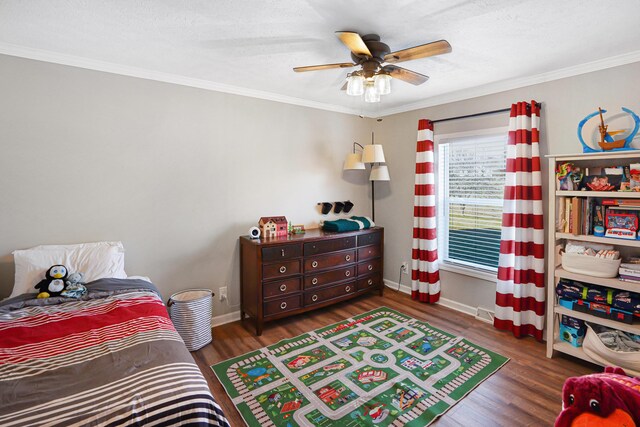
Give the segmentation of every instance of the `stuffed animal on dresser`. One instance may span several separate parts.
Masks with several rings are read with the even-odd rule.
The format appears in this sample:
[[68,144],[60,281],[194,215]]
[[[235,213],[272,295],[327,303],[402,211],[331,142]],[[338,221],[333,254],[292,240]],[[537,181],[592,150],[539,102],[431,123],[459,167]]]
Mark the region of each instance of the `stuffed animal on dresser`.
[[61,294],[65,287],[65,279],[67,279],[68,271],[64,265],[54,265],[47,270],[46,274],[46,278],[39,282],[35,287],[39,292],[37,298],[44,298],[58,296]]

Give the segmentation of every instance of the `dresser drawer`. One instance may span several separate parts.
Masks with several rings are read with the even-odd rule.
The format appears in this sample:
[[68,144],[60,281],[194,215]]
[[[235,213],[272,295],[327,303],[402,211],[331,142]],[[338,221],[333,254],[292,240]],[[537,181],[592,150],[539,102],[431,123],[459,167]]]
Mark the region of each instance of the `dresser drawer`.
[[361,261],[374,258],[380,257],[381,253],[381,249],[380,246],[368,246],[366,247],[358,248],[358,261]]
[[285,261],[277,263],[271,264],[267,264],[263,265],[263,279],[267,280],[270,279],[285,277],[289,277],[295,275],[300,274],[301,270],[301,264],[300,260],[295,260],[291,261]]
[[301,278],[291,278],[289,279],[279,280],[263,284],[263,297],[268,298],[290,294],[301,290]]
[[334,286],[313,291],[308,291],[304,293],[304,301],[306,307],[314,304],[318,304],[326,301],[341,297],[356,292],[356,286],[355,282],[350,282],[345,284]]
[[268,316],[277,314],[293,310],[298,309],[302,306],[302,294],[286,297],[270,301],[264,303],[264,316]]
[[304,269],[305,273],[318,271],[350,264],[355,262],[356,258],[355,250],[351,250],[338,253],[335,253],[306,258],[304,262]]
[[302,255],[302,244],[288,244],[286,245],[280,245],[262,248],[262,256],[263,262],[269,262],[281,260],[284,260],[301,257]]
[[326,239],[328,240],[310,242],[304,244],[304,256],[310,256],[330,252],[339,251],[354,248],[356,245],[356,236],[348,237],[332,239]]
[[380,243],[382,235],[380,232],[375,232],[366,234],[357,237],[357,243],[358,247],[373,245],[378,244]]
[[357,284],[357,290],[360,291],[368,289],[374,287],[378,287],[382,283],[380,274],[375,274],[373,275],[358,279]]
[[375,259],[360,263],[358,265],[358,275],[360,276],[371,273],[378,272],[380,271],[381,264],[381,260],[379,259]]
[[314,287],[326,285],[342,281],[355,279],[356,274],[356,270],[355,266],[351,266],[347,267],[344,267],[329,271],[305,275],[304,282],[305,290]]

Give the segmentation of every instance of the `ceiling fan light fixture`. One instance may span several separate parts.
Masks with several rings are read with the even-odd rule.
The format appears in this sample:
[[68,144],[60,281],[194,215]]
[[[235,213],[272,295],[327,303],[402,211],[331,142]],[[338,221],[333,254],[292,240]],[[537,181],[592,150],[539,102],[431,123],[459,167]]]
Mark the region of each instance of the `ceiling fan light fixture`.
[[351,73],[347,78],[347,87],[346,91],[347,95],[354,96],[358,96],[362,95],[365,91],[364,84],[365,86],[365,80],[363,76],[355,73]]
[[377,92],[381,95],[388,95],[391,91],[391,77],[388,73],[384,72],[380,72],[374,76],[374,85]]
[[377,90],[375,86],[374,82],[366,82],[364,90],[364,101],[367,103],[373,103],[380,102],[380,95]]

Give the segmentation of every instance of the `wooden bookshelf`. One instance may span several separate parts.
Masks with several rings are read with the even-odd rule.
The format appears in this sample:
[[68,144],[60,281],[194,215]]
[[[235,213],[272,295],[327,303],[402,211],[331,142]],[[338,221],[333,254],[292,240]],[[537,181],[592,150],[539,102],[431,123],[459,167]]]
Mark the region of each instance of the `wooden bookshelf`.
[[624,281],[614,278],[602,278],[589,275],[569,272],[562,268],[557,246],[569,240],[606,244],[625,250],[627,255],[640,256],[640,240],[629,240],[561,232],[557,232],[555,228],[558,215],[556,201],[561,197],[570,198],[574,197],[602,199],[640,199],[640,192],[569,191],[556,190],[555,170],[558,164],[570,162],[582,168],[600,167],[640,163],[640,151],[547,156],[549,161],[548,221],[548,239],[547,258],[552,274],[547,274],[547,357],[551,358],[556,351],[594,363],[601,364],[585,354],[582,348],[573,346],[559,339],[559,324],[563,314],[589,322],[640,335],[640,323],[628,324],[577,311],[558,305],[558,298],[556,294],[556,285],[561,278],[617,289],[640,293],[640,283]]

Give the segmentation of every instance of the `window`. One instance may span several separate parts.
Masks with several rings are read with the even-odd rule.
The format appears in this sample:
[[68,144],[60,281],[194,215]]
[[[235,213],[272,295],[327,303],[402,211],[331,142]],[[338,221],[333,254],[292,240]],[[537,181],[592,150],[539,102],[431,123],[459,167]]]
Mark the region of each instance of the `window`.
[[438,154],[438,224],[439,254],[444,266],[460,267],[464,270],[470,268],[487,272],[497,272],[500,244],[507,140],[508,130],[500,128],[472,134],[460,134],[444,135],[436,139]]

